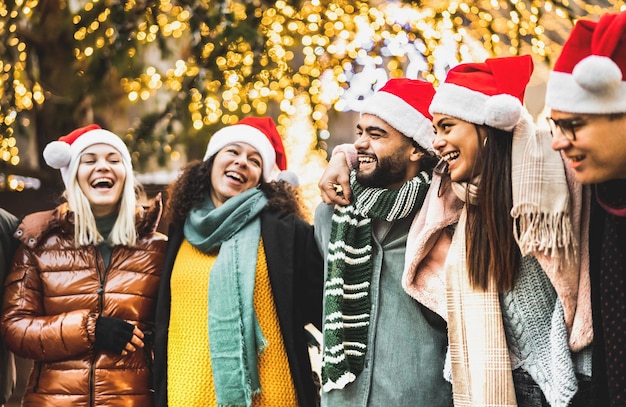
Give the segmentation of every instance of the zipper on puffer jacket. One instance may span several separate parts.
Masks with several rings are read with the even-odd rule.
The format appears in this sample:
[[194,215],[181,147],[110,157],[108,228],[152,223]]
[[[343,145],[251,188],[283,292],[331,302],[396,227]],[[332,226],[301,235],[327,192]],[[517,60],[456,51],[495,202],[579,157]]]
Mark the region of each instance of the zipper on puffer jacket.
[[37,393],[39,388],[41,372],[42,370],[42,362],[34,362],[34,368],[36,371],[36,379],[33,388],[33,393]]
[[90,366],[89,381],[89,406],[93,407],[95,398],[94,395],[94,383],[95,369],[96,353],[95,348],[92,353]]
[[108,271],[104,265],[104,261],[100,252],[96,247],[94,247],[95,253],[96,265],[98,276],[100,286],[97,291],[98,297],[98,308],[97,312],[101,314],[104,309],[104,299],[106,279],[108,274]]
[[[104,262],[99,250],[95,246],[91,246],[95,253],[96,265],[96,269],[100,286],[97,291],[98,297],[98,308],[96,312],[101,315],[104,307],[104,298],[106,278],[108,273],[104,266]],[[94,348],[91,360],[89,380],[89,406],[95,406],[95,390],[94,386],[95,368],[95,364],[97,353]]]

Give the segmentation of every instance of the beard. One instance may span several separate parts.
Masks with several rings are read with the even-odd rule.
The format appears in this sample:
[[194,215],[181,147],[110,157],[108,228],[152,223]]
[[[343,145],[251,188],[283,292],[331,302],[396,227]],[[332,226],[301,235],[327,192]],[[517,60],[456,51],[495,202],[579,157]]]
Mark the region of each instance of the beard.
[[364,173],[359,169],[357,170],[356,179],[360,184],[366,187],[383,188],[405,181],[407,176],[407,159],[402,152],[397,152],[392,155],[378,159],[375,169],[370,173]]

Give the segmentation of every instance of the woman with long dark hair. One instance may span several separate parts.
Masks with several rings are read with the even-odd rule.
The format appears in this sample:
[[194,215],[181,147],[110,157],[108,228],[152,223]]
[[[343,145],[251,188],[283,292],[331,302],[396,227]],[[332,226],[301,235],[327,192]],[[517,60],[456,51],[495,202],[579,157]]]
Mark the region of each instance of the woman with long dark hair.
[[[435,212],[456,214],[442,223],[431,236],[414,228],[414,237],[410,243],[418,253],[439,233],[448,233],[450,241],[445,262],[442,266],[445,282],[452,382],[455,402],[460,405],[515,405],[531,407],[548,406],[587,406],[589,402],[590,354],[591,333],[587,276],[581,271],[578,245],[580,218],[575,216],[562,159],[551,150],[549,132],[537,130],[522,104],[525,89],[532,72],[531,56],[489,59],[482,63],[461,64],[453,68],[437,91],[430,108],[436,133],[433,145],[441,157],[438,182],[433,183],[428,202],[432,216]],[[404,283],[419,299],[423,293],[419,286],[420,261],[414,258],[408,262]],[[456,210],[438,207],[460,199]],[[436,215],[426,222],[437,223]]]

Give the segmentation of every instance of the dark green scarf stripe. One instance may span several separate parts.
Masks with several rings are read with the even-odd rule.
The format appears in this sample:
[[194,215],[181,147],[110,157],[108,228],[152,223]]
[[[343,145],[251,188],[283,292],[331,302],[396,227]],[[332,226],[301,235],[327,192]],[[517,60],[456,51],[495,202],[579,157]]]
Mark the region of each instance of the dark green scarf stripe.
[[355,380],[357,375],[362,371],[365,358],[370,316],[370,293],[372,240],[371,219],[383,219],[389,221],[403,218],[412,213],[414,208],[422,206],[430,181],[430,175],[424,171],[397,190],[365,187],[357,183],[354,170],[350,176],[355,201],[346,207],[335,206],[332,222],[328,259],[328,272],[325,289],[324,345],[322,371],[322,383],[324,391],[343,388],[347,384]]

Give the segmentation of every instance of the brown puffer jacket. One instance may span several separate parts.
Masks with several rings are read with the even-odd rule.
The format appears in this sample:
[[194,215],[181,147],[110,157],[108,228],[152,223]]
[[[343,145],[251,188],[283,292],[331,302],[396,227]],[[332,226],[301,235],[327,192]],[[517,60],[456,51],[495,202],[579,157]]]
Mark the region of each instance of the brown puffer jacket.
[[136,325],[145,333],[152,332],[160,272],[166,245],[166,235],[155,232],[161,211],[160,199],[147,211],[139,211],[137,219],[138,242],[136,247],[117,246],[113,249],[109,267],[105,271],[104,260],[95,246],[74,247],[73,216],[65,203],[51,211],[35,213],[26,217],[14,235],[22,242],[16,253],[12,268],[6,279],[0,332],[9,348],[17,354],[35,361],[23,401],[23,406],[137,406],[148,407],[153,405],[153,390],[151,386],[152,340],[150,335],[145,339],[146,347],[124,356],[94,348],[96,317],[100,315],[120,318]]

